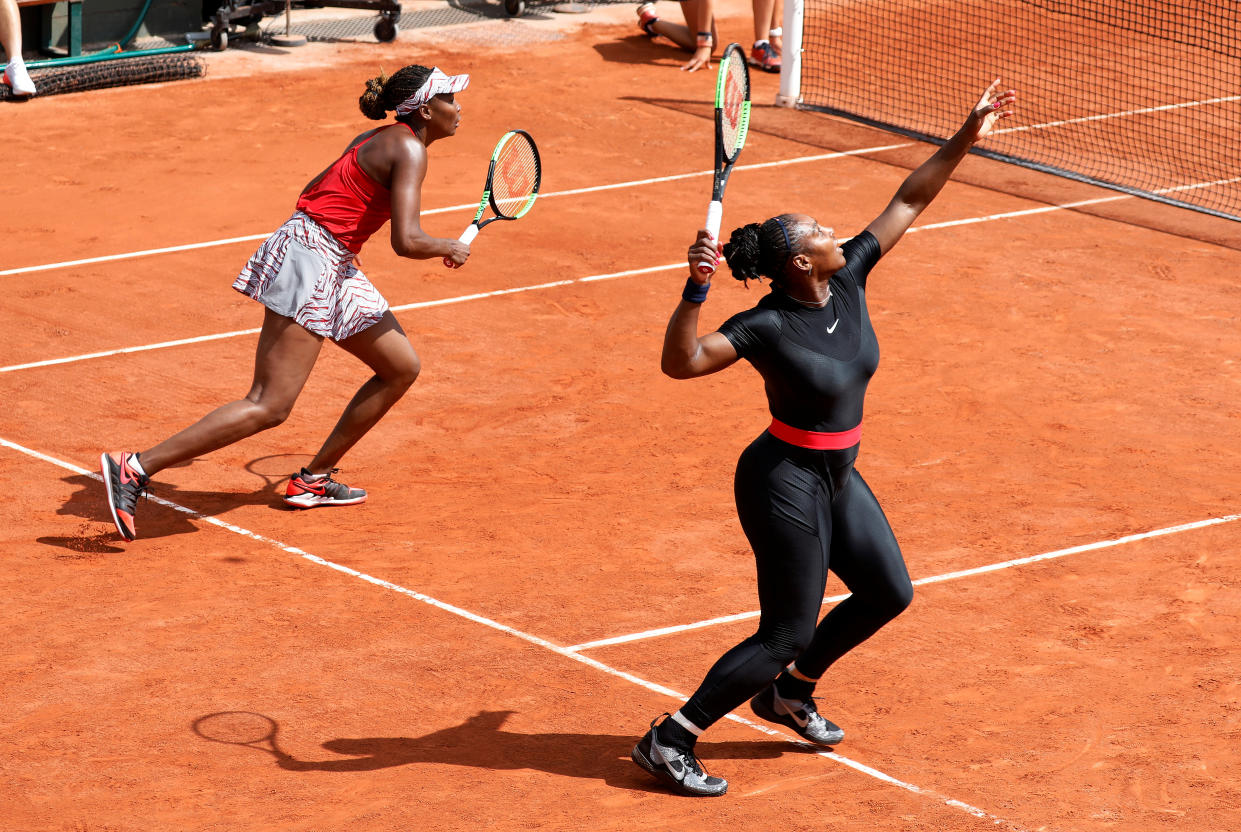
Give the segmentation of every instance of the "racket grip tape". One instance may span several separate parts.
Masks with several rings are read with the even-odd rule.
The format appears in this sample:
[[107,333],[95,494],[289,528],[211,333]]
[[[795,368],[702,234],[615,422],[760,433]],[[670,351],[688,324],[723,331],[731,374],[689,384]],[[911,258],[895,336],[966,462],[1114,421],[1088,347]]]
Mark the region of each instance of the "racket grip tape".
[[[713,240],[718,241],[719,234],[722,222],[722,202],[718,200],[712,200],[709,205],[705,227],[711,236]],[[714,266],[705,262],[698,263],[698,271],[703,274],[707,274],[714,271]]]
[[[469,245],[477,235],[480,229],[477,224],[471,223],[462,234],[458,238],[459,242]],[[457,268],[451,258],[445,257],[443,263],[449,268]]]

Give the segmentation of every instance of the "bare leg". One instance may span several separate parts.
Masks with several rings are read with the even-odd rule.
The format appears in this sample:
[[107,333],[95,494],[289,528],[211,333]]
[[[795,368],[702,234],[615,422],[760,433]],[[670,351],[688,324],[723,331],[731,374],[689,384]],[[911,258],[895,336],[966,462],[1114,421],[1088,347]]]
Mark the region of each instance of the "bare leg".
[[3,75],[3,82],[9,85],[13,95],[28,96],[36,93],[36,88],[27,71],[23,60],[21,34],[20,17],[15,0],[0,0],[0,43],[3,47],[7,56],[7,63]]
[[[698,48],[696,35],[700,25],[703,25],[702,31],[710,30],[713,35],[713,42],[718,39],[715,36],[715,25],[709,0],[686,0],[680,4],[686,22],[684,25],[670,22],[661,18],[652,25],[652,31],[669,39],[682,49],[692,53]],[[704,10],[707,16],[705,20],[702,19]]]
[[404,394],[415,381],[420,371],[420,362],[404,331],[392,313],[388,312],[381,321],[356,335],[338,342],[341,347],[369,366],[375,373],[358,391],[346,407],[341,417],[322,447],[306,468],[311,474],[324,474],[331,470],[351,447],[357,443]]
[[[782,31],[783,9],[783,0],[773,0],[770,30]],[[773,35],[768,38],[778,54],[782,54],[783,50],[782,35]]]
[[22,47],[20,18],[15,0],[0,0],[0,44],[4,49],[8,60],[21,59],[22,53]]
[[280,424],[287,418],[319,355],[323,339],[305,329],[292,320],[267,309],[256,352],[253,384],[246,397],[217,408],[194,424],[140,454],[139,461],[148,475],[154,475],[157,471],[234,443],[242,439]]
[[774,27],[773,20],[773,13],[775,0],[752,0],[754,41],[769,41],[769,30]]

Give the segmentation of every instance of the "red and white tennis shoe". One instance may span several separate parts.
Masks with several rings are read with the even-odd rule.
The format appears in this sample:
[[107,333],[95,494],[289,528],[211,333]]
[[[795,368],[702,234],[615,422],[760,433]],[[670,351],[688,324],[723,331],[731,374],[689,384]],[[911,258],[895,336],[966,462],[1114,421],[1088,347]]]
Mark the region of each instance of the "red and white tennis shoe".
[[647,35],[653,37],[657,35],[653,28],[653,24],[659,20],[655,13],[655,6],[653,2],[643,2],[637,8],[637,13],[639,20],[639,26]]
[[137,501],[149,486],[150,478],[133,470],[130,463],[136,454],[121,452],[116,460],[108,452],[101,455],[101,473],[105,485],[110,512],[117,529],[126,540],[135,540],[136,530],[134,515]]
[[775,47],[766,41],[759,41],[753,46],[749,60],[749,64],[766,72],[776,73],[780,72],[782,64],[780,55],[776,51]]
[[292,475],[288,484],[284,501],[288,504],[297,508],[309,508],[321,506],[340,506],[353,505],[366,501],[367,493],[363,490],[350,487],[333,479],[332,475],[340,469],[333,468],[328,474],[316,475],[304,468],[299,472]]

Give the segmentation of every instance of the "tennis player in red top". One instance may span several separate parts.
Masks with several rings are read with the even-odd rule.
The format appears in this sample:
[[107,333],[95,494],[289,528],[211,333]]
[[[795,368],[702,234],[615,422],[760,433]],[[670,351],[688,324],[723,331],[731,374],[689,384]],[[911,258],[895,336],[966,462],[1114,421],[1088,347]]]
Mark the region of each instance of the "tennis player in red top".
[[384,298],[357,266],[354,259],[368,238],[390,219],[392,248],[399,256],[417,259],[449,258],[458,267],[469,257],[469,247],[455,239],[431,237],[420,227],[421,186],[427,172],[429,145],[456,132],[462,111],[454,96],[469,84],[469,75],[448,76],[436,68],[415,65],[368,80],[359,104],[363,115],[378,121],[394,110],[396,122],[361,134],[350,143],[342,156],[305,186],[292,217],[260,246],[232,286],[267,307],[256,353],[252,385],[245,397],[216,409],[186,429],[140,453],[101,454],[101,467],[113,520],[124,539],[135,539],[134,506],[156,472],[281,424],[291,412],[327,337],[364,362],[375,374],[357,391],[317,455],[289,481],[284,502],[299,508],[351,505],[365,501],[367,493],[332,479],[338,461],[402,397],[420,373],[419,359]]

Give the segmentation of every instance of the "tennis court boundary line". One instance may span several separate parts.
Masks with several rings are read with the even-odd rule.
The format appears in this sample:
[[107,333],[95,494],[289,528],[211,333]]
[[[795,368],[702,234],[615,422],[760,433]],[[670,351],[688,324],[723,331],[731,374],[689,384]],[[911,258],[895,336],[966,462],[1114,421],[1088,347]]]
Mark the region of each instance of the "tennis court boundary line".
[[[654,273],[689,267],[683,262],[667,264],[496,290],[427,301],[414,302],[389,307],[394,312],[407,311],[565,286]],[[259,328],[246,329],[71,356],[0,367],[0,374],[5,373],[140,352],[258,334]],[[1005,212],[988,215],[914,226],[907,230],[907,234],[1048,213],[1090,205],[1135,198],[1129,195],[1124,194]],[[1195,187],[1205,187],[1218,183],[1203,183]]]
[[[269,236],[270,232],[231,238],[53,263],[0,270],[0,276],[6,276],[184,251],[262,240]],[[1160,112],[1241,100],[1241,96],[1228,96],[1198,101],[1190,101],[1123,111],[1000,129],[995,135],[1028,131],[1156,112]],[[922,142],[902,142],[892,144],[757,163],[735,166],[734,171],[763,169],[881,152],[915,146]],[[544,193],[539,198],[548,198],[577,195],[676,181],[713,175],[714,171],[706,170]],[[424,210],[421,215],[430,215],[477,209],[477,202]],[[1162,193],[1179,190],[1191,190],[1202,185],[1162,189],[1153,193]],[[1094,203],[1087,201],[1080,205]]]
[[[488,627],[648,690],[684,702],[689,698],[675,690],[616,668],[532,634],[517,629],[457,606],[310,553],[304,550],[157,496],[148,494],[147,499],[198,520],[346,575],[394,592],[469,621]],[[935,801],[1018,832],[1029,832],[1025,828],[969,804],[946,796],[936,791],[904,781],[832,751],[816,750],[816,754],[888,784]],[[72,472],[102,482],[101,474],[0,437],[0,446]],[[729,714],[724,718],[799,747],[808,747],[804,741],[734,714]]]
[[[1241,519],[1241,514],[1234,514],[1128,535],[1118,538],[1066,548],[923,578],[912,581],[914,587],[960,579],[1016,567],[1065,557],[1075,554],[1120,546],[1126,544],[1237,521]],[[688,624],[660,628],[572,645],[564,649],[574,651],[581,651],[637,641],[756,618],[761,614],[755,610],[705,620]],[[850,593],[823,598],[823,605],[838,603],[848,598]]]
[[[107,262],[195,250],[266,239],[273,232],[267,232],[196,243],[192,243],[53,263],[0,270],[0,276],[9,276]],[[622,182],[538,194],[540,199],[580,195],[712,176],[714,171],[704,170]],[[801,164],[880,152],[913,146],[916,141],[844,151],[839,151],[737,166],[733,170],[755,170]],[[422,210],[420,216],[477,210],[478,202]]]

